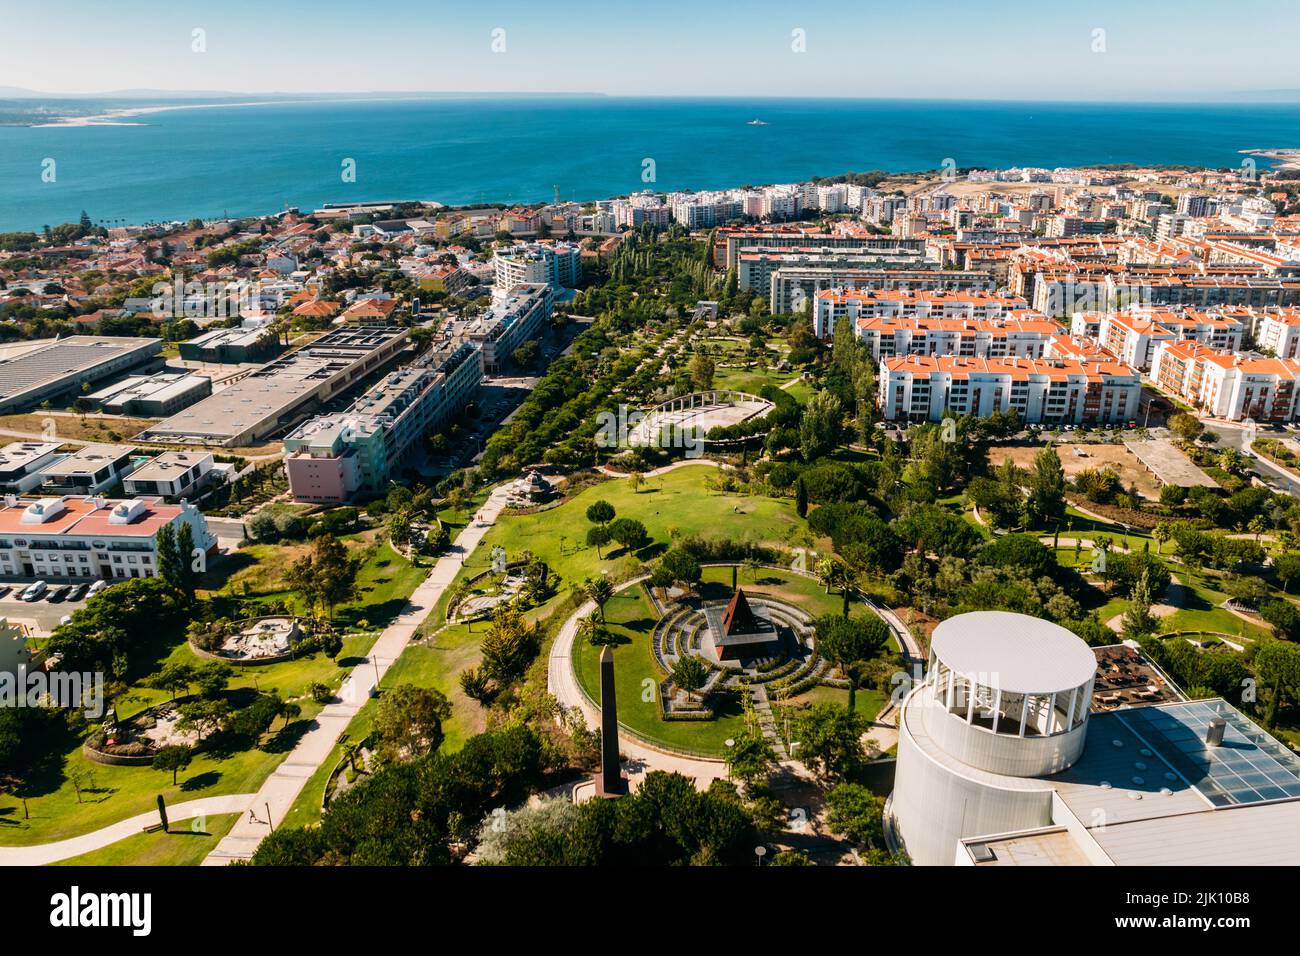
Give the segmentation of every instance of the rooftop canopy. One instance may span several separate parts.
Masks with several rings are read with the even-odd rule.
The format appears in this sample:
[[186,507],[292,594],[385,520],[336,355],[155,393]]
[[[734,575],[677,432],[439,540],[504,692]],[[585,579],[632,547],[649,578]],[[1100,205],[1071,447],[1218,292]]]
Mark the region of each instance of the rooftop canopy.
[[934,631],[931,643],[932,653],[948,667],[982,685],[1012,692],[1040,694],[1072,690],[1090,682],[1097,667],[1095,657],[1086,643],[1073,633],[1053,623],[1027,615],[997,611],[964,613],[942,622]]

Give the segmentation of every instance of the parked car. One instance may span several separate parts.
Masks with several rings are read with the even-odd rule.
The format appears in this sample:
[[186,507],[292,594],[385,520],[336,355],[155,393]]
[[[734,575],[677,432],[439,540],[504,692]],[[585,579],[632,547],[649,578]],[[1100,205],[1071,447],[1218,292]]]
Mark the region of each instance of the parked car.
[[88,592],[88,596],[93,596],[108,588],[108,582],[102,579],[94,582],[90,585]]
[[67,596],[68,601],[79,600],[85,597],[89,587],[88,583],[77,584],[72,586]]
[[12,586],[6,585],[0,585],[0,598],[8,596],[13,590]]
[[41,580],[33,583],[25,588],[21,595],[22,601],[32,602],[40,599],[44,593],[48,590],[48,586],[45,581]]
[[59,603],[65,600],[70,589],[67,585],[58,585],[49,591],[47,599],[50,603]]

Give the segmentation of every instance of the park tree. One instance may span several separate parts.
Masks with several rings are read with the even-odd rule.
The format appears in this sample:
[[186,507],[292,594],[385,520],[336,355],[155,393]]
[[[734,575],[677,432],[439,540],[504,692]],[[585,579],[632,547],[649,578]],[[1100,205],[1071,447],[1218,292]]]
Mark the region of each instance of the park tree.
[[1179,412],[1169,417],[1167,421],[1168,428],[1180,439],[1187,442],[1193,442],[1205,431],[1204,426],[1195,415],[1184,412]]
[[614,591],[613,585],[604,574],[585,581],[584,592],[587,598],[596,604],[602,624],[605,620],[605,605],[613,597]]
[[698,654],[681,654],[674,663],[671,669],[670,678],[675,685],[687,693],[689,699],[694,699],[694,693],[702,688],[707,680],[708,668]]
[[1266,692],[1265,705],[1265,724],[1270,727],[1276,726],[1278,713],[1284,704],[1294,704],[1300,702],[1300,644],[1285,642],[1271,642],[1263,645],[1256,654],[1254,661],[1255,672],[1262,689]]
[[510,605],[499,605],[494,612],[488,629],[481,643],[482,667],[485,674],[496,683],[498,689],[504,688],[522,676],[539,651],[539,641],[536,624],[526,620],[518,608]]
[[586,508],[586,516],[589,522],[599,525],[606,525],[613,521],[616,513],[614,507],[607,501],[602,499],[594,502]]
[[855,618],[829,614],[818,617],[814,623],[816,647],[818,654],[839,669],[849,682],[848,711],[855,710],[855,697],[865,665],[878,656],[888,642],[890,631],[884,621],[873,615]]
[[804,407],[799,426],[799,449],[804,461],[809,463],[833,450],[840,443],[843,427],[843,409],[839,398],[827,389],[815,393]]
[[484,705],[492,698],[492,686],[491,682],[481,667],[474,667],[465,670],[459,675],[458,682],[462,691],[467,697]]
[[1276,576],[1283,586],[1284,590],[1289,591],[1291,582],[1300,576],[1300,552],[1289,552],[1276,556],[1273,560],[1273,565]]
[[867,788],[858,784],[840,783],[831,789],[826,798],[826,820],[828,829],[835,834],[844,837],[857,846],[879,847],[884,845],[883,819],[885,802]]
[[639,520],[628,518],[621,518],[613,522],[608,528],[612,539],[628,550],[634,552],[643,548],[650,542],[650,537],[643,523]]
[[806,518],[808,510],[808,496],[806,486],[802,476],[796,480],[796,511],[800,518]]
[[670,577],[670,583],[679,584],[687,588],[693,587],[701,581],[702,570],[699,562],[691,552],[681,547],[669,548],[660,559],[659,565]]
[[1154,632],[1156,627],[1156,621],[1151,612],[1152,586],[1149,571],[1143,569],[1130,595],[1130,604],[1123,616],[1123,634],[1126,639],[1137,640]]
[[153,768],[160,771],[170,771],[173,776],[173,787],[177,784],[178,772],[185,769],[190,765],[192,758],[192,750],[189,746],[181,745],[170,745],[162,748],[155,754],[152,763]]
[[747,729],[736,736],[727,751],[726,757],[730,774],[750,787],[766,779],[776,762],[770,746],[761,734]]
[[715,365],[711,358],[701,353],[696,353],[691,360],[689,368],[691,383],[695,391],[706,391],[713,387],[715,372]]
[[796,715],[791,733],[798,743],[797,754],[808,768],[825,780],[841,779],[854,773],[866,761],[866,753],[861,739],[870,724],[864,716],[830,703],[817,703]]
[[165,663],[160,670],[146,681],[147,686],[170,693],[173,702],[179,693],[187,690],[196,681],[196,668],[192,663],[182,661]]
[[451,705],[447,698],[435,689],[418,687],[408,684],[402,684],[383,692],[377,708],[374,727],[379,740],[379,753],[387,759],[401,761],[436,753],[444,737],[442,723],[451,715]]
[[1026,516],[1031,527],[1051,528],[1059,524],[1065,514],[1065,500],[1066,482],[1061,462],[1054,448],[1049,446],[1042,449],[1035,455],[1028,476],[1028,494],[1024,505]]
[[606,546],[611,542],[612,538],[608,525],[598,524],[589,528],[586,535],[586,541],[588,545],[596,548],[599,559],[603,559],[601,548]]
[[326,610],[326,619],[332,621],[336,605],[353,599],[357,596],[356,579],[362,562],[350,554],[346,546],[333,535],[322,535],[313,541],[311,552],[294,562],[286,576],[287,583],[303,597],[310,612],[323,605]]

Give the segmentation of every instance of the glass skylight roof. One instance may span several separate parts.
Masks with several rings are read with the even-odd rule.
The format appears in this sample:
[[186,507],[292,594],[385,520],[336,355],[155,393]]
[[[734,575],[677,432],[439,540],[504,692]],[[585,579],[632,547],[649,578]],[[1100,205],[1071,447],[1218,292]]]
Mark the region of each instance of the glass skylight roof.
[[[1216,807],[1257,803],[1265,801],[1300,797],[1300,758],[1226,702],[1220,699],[1132,709],[1117,712],[1124,722]],[[1210,721],[1221,717],[1226,723],[1222,745],[1208,748],[1205,741]]]

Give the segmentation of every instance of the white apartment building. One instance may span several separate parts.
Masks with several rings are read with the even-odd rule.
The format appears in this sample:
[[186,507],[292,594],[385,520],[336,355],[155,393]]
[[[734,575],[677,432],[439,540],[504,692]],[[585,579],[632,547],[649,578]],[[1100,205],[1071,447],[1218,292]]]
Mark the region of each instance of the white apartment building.
[[905,355],[880,362],[878,403],[885,420],[939,421],[947,414],[986,417],[996,411],[1006,413],[1014,409],[1025,423],[1068,424],[1129,421],[1136,416],[1141,388],[1138,374],[1119,363],[1007,358]]
[[1214,350],[1193,342],[1164,342],[1156,352],[1151,378],[1161,390],[1190,404],[1201,414],[1230,421],[1293,422],[1300,413],[1300,390],[1296,387],[1300,376],[1300,360],[1293,358],[1255,358]]
[[153,577],[158,573],[157,534],[165,525],[178,529],[183,523],[190,526],[194,547],[208,553],[216,547],[216,537],[209,532],[205,518],[197,508],[187,503],[168,505],[155,498],[111,500],[90,496],[50,497],[28,501],[9,494],[0,508],[0,573],[7,577],[66,580]]
[[851,289],[847,290],[823,290],[815,294],[813,312],[814,332],[819,338],[828,339],[833,336],[835,322],[843,317],[853,321],[868,318],[939,318],[981,320],[1009,318],[1016,312],[1028,312],[1028,305],[1023,297],[974,292],[915,291],[894,289]]
[[1288,308],[1253,315],[1253,337],[1257,347],[1270,350],[1277,358],[1300,358],[1300,309]]
[[520,284],[546,284],[554,290],[576,287],[581,275],[581,250],[577,245],[566,243],[531,243],[498,250],[493,260],[495,289],[502,294]]

